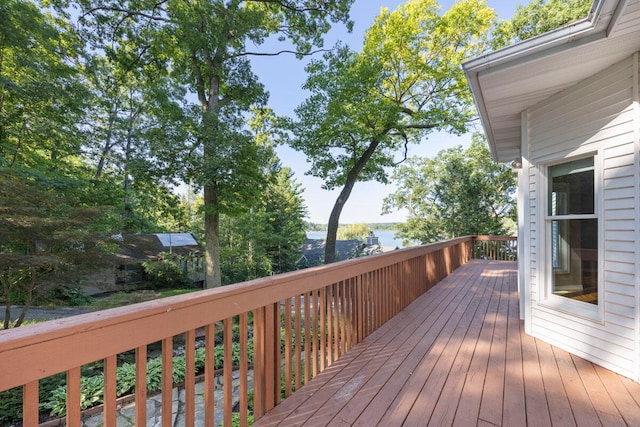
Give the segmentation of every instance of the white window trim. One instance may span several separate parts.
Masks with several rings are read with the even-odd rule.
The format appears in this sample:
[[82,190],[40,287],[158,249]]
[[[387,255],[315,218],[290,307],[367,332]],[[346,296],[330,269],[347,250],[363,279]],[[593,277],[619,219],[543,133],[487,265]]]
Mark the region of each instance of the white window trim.
[[[539,234],[541,242],[540,267],[541,280],[539,284],[538,295],[538,305],[556,311],[579,317],[602,324],[604,323],[604,226],[603,198],[604,194],[602,150],[594,151],[589,151],[543,163],[537,165],[540,178],[538,188],[538,198],[539,202],[538,215],[541,220]],[[551,221],[555,219],[598,219],[598,304],[596,305],[552,294],[553,271],[550,235]],[[581,159],[587,157],[594,157],[594,214],[582,215],[572,215],[552,216],[548,214],[548,170],[551,166]]]

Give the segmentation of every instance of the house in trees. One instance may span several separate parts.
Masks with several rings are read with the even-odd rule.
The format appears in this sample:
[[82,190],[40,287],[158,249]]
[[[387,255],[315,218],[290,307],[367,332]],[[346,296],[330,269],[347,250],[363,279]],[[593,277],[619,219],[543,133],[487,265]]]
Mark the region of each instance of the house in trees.
[[588,18],[468,61],[464,66],[495,160],[514,163],[519,179],[518,211],[519,288],[521,311],[526,332],[538,338],[635,380],[640,380],[640,40],[640,0],[595,0]]
[[[323,264],[324,260],[324,254],[326,243],[326,239],[306,239],[300,247],[302,254],[296,263],[298,269],[311,267]],[[354,257],[358,252],[362,250],[365,246],[362,242],[356,239],[349,240],[340,240],[336,241],[336,260],[342,260]]]
[[144,272],[143,263],[147,261],[160,261],[164,255],[175,255],[180,264],[182,269],[194,283],[204,283],[204,250],[191,233],[157,233],[155,234],[135,234],[119,235],[120,247],[118,253],[118,257],[121,262],[116,273],[116,284],[125,284],[144,280]]
[[126,234],[112,236],[119,244],[119,248],[116,254],[114,265],[108,268],[98,269],[83,279],[85,293],[92,294],[108,291],[120,290],[123,286],[137,284],[146,280],[145,271],[143,264],[150,261],[160,262],[164,256],[174,256],[183,272],[196,284],[204,284],[204,250],[191,233],[159,233],[157,234]]

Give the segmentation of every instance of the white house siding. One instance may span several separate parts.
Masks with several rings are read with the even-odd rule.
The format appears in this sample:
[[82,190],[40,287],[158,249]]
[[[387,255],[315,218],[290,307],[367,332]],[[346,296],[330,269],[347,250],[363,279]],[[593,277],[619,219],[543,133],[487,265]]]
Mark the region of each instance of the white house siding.
[[[638,238],[638,154],[637,143],[639,122],[637,100],[637,54],[527,110],[526,119],[528,148],[523,165],[529,165],[529,213],[530,235],[529,282],[531,286],[531,319],[525,318],[527,330],[535,336],[624,375],[638,380],[638,309]],[[599,211],[603,237],[601,241],[600,285],[604,291],[599,304],[601,315],[599,321],[577,316],[549,307],[542,301],[546,274],[544,270],[544,203],[545,195],[539,193],[544,191],[538,168],[551,162],[590,152],[597,152],[602,155],[602,188],[600,194],[601,207]]]

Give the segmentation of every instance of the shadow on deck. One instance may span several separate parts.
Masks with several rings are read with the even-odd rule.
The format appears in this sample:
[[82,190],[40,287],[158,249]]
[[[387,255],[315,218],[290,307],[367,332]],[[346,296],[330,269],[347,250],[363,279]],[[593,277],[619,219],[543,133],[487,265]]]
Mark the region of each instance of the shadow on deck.
[[461,267],[372,334],[297,392],[256,422],[254,426],[296,425],[427,426],[472,426],[522,426],[526,425],[583,426],[640,426],[640,385],[628,379],[524,334],[524,326],[520,320],[517,295],[517,267],[515,262],[474,260]]

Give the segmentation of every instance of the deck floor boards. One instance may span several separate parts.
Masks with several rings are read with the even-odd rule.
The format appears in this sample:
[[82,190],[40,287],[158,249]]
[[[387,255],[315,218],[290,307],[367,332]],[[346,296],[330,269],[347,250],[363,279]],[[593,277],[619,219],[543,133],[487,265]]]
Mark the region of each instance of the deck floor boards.
[[256,422],[254,426],[428,426],[524,426],[640,426],[640,384],[618,375],[527,335],[519,318],[516,284],[516,264],[512,262],[472,261],[463,266],[377,330],[293,395]]

